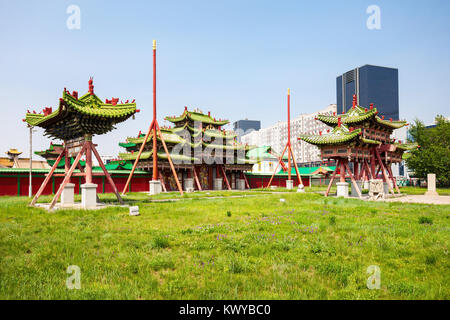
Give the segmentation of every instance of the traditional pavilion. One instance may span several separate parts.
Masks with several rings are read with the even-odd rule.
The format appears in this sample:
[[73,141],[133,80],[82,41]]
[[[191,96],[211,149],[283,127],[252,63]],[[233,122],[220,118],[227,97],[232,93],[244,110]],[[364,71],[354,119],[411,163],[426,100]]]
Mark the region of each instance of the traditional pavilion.
[[[89,82],[89,92],[78,98],[78,92],[74,91],[71,93],[64,88],[57,110],[53,111],[51,107],[46,107],[40,113],[28,111],[24,120],[31,127],[37,126],[43,128],[46,136],[64,141],[62,145],[54,145],[53,150],[47,151],[41,155],[58,154],[52,168],[30,204],[34,205],[54,173],[61,160],[64,158],[65,168],[65,174],[57,174],[65,177],[50,205],[51,210],[63,192],[62,205],[73,203],[73,186],[70,182],[70,177],[81,176],[85,178],[85,184],[81,186],[82,190],[82,207],[86,208],[96,206],[96,185],[92,183],[92,152],[95,156],[120,203],[123,202],[111,177],[105,167],[96,149],[96,145],[92,143],[92,135],[104,134],[114,129],[116,124],[124,121],[133,116],[137,111],[135,101],[120,103],[118,98],[107,99],[103,102],[94,92],[93,78]],[[86,158],[84,169],[80,163],[80,159],[84,154]],[[80,169],[80,173],[74,173],[76,168]],[[73,163],[68,159],[74,157]]]
[[361,182],[376,178],[380,172],[385,185],[389,191],[394,194],[393,187],[399,192],[396,182],[391,169],[391,165],[402,161],[403,152],[417,148],[417,144],[402,143],[391,138],[392,131],[408,125],[406,121],[395,121],[378,116],[378,110],[371,103],[369,109],[357,105],[356,97],[354,94],[352,108],[340,115],[318,115],[316,119],[332,127],[325,133],[319,132],[319,135],[301,135],[298,139],[317,146],[320,150],[322,160],[337,160],[336,168],[332,175],[328,188],[325,194],[327,197],[337,172],[341,175],[338,185],[338,195],[348,196],[348,185],[345,181],[347,173],[352,183],[353,189],[360,198],[361,196]]
[[[160,131],[167,147],[179,180],[182,184],[184,190],[237,189],[250,188],[243,171],[250,171],[254,162],[245,157],[249,146],[238,143],[234,132],[222,130],[222,126],[228,124],[229,120],[216,119],[209,114],[204,114],[199,110],[189,111],[186,106],[184,112],[179,116],[168,117],[164,119],[172,123],[175,127],[161,127]],[[163,147],[161,139],[158,135],[156,152],[158,159],[158,172],[163,191],[177,190],[177,185],[170,166],[167,155]],[[125,142],[118,144],[128,152],[118,154],[122,160],[136,160],[138,153],[145,139],[145,134],[140,133],[135,137],[128,137]],[[138,167],[147,170],[153,170],[153,143],[148,143],[153,140],[153,135],[149,134],[142,152],[139,158]]]

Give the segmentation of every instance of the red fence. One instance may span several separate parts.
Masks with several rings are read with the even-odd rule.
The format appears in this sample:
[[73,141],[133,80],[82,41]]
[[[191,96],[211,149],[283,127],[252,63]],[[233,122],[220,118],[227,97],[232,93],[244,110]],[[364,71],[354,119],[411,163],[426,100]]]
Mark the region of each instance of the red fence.
[[[0,195],[23,196],[28,195],[29,185],[29,174],[13,172],[9,172],[7,173],[0,173]],[[150,174],[141,174],[137,175],[134,175],[129,186],[129,192],[140,192],[149,190],[149,186],[148,182],[152,179]],[[101,176],[93,176],[93,183],[97,184],[97,193],[112,193],[112,188],[105,177]],[[65,177],[52,177],[52,180],[47,185],[43,192],[43,195],[55,193]],[[42,173],[32,175],[32,191],[35,195],[45,178],[44,173]],[[128,175],[124,174],[112,174],[112,177],[120,193],[122,191],[125,185]],[[75,193],[80,193],[80,185],[84,183],[84,178],[80,177],[73,177],[70,182],[75,184]]]
[[[259,175],[247,174],[246,176],[248,180],[251,189],[256,188],[263,188],[267,187],[271,177],[271,175]],[[286,187],[286,181],[288,180],[288,176],[287,175],[285,176],[275,176],[272,181],[271,185],[273,186]],[[309,178],[307,177],[301,177],[303,185],[306,187],[309,186]],[[298,186],[298,180],[296,176],[292,176],[293,183],[294,187]]]

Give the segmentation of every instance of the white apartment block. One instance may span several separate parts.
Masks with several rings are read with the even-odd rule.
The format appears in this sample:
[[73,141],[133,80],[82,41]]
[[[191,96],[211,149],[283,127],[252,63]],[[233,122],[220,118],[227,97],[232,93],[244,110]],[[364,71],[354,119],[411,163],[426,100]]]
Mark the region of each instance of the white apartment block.
[[[338,110],[336,104],[331,104],[325,109],[309,114],[302,114],[291,121],[291,142],[295,159],[297,163],[320,161],[320,153],[318,148],[303,141],[298,141],[297,139],[300,134],[319,134],[319,131],[326,132],[330,127],[315,119],[318,114],[326,114],[331,115]],[[281,121],[270,127],[261,129],[257,131],[253,131],[241,137],[241,142],[250,145],[262,146],[264,145],[271,146],[274,152],[281,154],[287,142],[287,122],[282,122]]]

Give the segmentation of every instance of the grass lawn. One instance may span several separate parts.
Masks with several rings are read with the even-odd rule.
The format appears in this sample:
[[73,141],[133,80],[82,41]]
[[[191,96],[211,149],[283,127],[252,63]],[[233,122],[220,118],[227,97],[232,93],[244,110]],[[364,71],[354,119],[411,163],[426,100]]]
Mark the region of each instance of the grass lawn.
[[[282,194],[271,194],[263,190],[252,192],[207,192],[190,194],[176,202],[151,202],[147,195],[138,193],[127,195],[124,199],[130,204],[138,204],[141,216],[129,216],[127,208],[116,207],[95,211],[64,210],[53,212],[27,207],[28,197],[0,197],[0,299],[450,299],[450,261],[449,257],[450,233],[450,206],[436,206],[404,203],[366,202],[354,199],[325,198],[320,194],[287,192]],[[67,268],[70,264],[81,267],[81,290],[66,289]],[[377,264],[381,271],[381,289],[369,290],[366,284],[368,278],[367,267]],[[157,199],[181,197],[175,193],[158,195]],[[100,194],[101,201],[113,201],[114,195]],[[253,196],[238,198],[228,196],[245,194]],[[43,197],[42,201],[49,201],[50,197]]]

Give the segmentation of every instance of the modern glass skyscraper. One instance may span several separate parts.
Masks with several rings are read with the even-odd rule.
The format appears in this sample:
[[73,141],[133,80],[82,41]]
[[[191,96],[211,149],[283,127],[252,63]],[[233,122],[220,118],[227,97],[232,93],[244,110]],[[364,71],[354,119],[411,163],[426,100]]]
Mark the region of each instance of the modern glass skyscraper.
[[346,112],[352,105],[352,96],[356,93],[358,104],[364,107],[368,107],[370,103],[374,103],[375,106],[379,111],[380,116],[384,115],[386,119],[392,118],[394,120],[399,120],[399,98],[398,75],[398,69],[369,65],[364,66],[351,70],[336,78],[337,92],[337,109],[338,113]]
[[234,127],[234,131],[238,134],[238,140],[240,141],[241,136],[242,136],[251,132],[252,131],[256,131],[260,130],[261,126],[261,121],[257,120],[250,120],[247,119],[243,120],[239,120],[233,123]]

